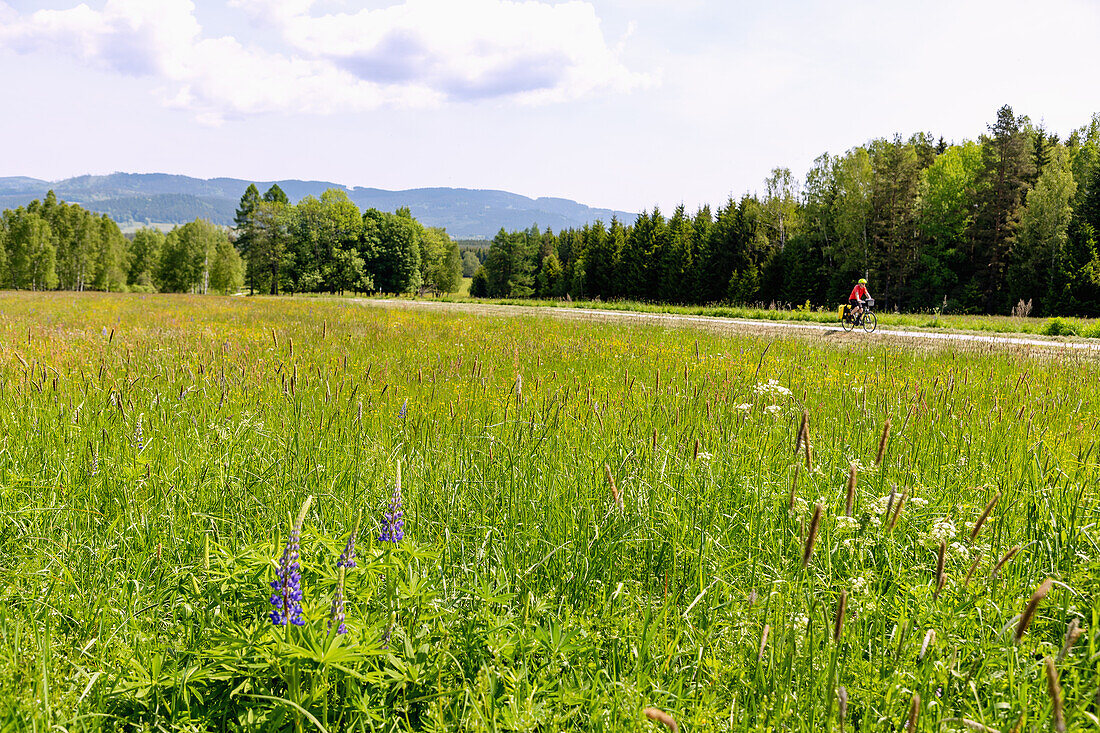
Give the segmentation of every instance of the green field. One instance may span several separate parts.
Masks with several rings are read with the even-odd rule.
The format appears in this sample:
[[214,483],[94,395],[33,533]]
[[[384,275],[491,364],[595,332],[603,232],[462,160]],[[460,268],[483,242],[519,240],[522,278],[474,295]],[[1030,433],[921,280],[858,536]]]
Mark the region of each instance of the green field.
[[[345,301],[138,295],[0,293],[0,710],[5,730],[272,730],[665,731],[644,710],[665,710],[683,731],[1095,730],[1100,657],[1099,455],[1100,365],[1074,353],[1059,357],[983,347],[912,348],[872,341],[732,336],[651,326],[504,318],[378,309]],[[272,625],[271,582],[303,504],[301,539],[302,625]],[[400,471],[405,537],[380,542]],[[347,634],[327,630],[341,581]],[[357,524],[356,566],[335,566]]]

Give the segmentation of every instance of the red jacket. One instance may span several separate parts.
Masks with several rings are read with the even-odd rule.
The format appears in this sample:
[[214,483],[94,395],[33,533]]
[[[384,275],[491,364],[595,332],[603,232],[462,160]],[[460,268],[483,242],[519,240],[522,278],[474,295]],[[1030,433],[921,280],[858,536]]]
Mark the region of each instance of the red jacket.
[[861,283],[857,283],[850,294],[850,299],[862,300],[869,297],[869,293],[865,285]]

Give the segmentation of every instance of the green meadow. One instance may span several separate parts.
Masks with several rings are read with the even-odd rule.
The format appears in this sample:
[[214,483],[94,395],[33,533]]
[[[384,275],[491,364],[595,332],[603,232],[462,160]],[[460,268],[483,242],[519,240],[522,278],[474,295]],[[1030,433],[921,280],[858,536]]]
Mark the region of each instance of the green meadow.
[[[929,348],[849,336],[830,339],[722,334],[650,325],[568,322],[531,315],[507,318],[381,309],[340,300],[0,292],[0,718],[3,730],[492,731],[1088,731],[1097,729],[1100,647],[1099,364],[1080,355],[960,345]],[[271,623],[273,609],[296,616],[288,585],[300,590],[300,624]]]

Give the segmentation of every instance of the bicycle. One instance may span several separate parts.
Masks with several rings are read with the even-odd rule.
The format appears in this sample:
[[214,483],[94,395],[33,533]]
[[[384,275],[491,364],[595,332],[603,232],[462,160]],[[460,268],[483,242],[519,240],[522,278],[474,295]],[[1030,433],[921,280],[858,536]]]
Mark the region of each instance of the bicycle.
[[870,333],[874,331],[877,327],[877,318],[873,310],[875,301],[869,298],[863,302],[862,312],[857,314],[852,314],[850,306],[845,306],[841,319],[842,327],[845,332],[849,332],[858,327],[862,327],[865,332]]

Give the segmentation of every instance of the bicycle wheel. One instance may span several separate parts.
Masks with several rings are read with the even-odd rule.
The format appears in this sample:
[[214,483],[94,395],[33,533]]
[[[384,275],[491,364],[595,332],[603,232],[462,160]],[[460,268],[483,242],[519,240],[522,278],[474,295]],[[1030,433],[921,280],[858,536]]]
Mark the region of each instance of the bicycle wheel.
[[854,318],[850,315],[846,315],[841,322],[842,327],[845,332],[849,332],[853,330],[855,326],[855,322]]
[[865,332],[870,333],[876,329],[877,325],[877,318],[873,312],[868,312],[863,315],[862,326]]

